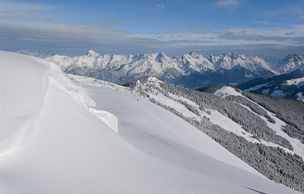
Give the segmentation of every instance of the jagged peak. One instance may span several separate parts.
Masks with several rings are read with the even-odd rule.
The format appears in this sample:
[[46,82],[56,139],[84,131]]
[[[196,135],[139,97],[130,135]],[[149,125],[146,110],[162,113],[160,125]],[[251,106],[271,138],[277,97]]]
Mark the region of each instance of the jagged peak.
[[87,51],[87,56],[95,57],[100,55],[93,49],[91,49]]

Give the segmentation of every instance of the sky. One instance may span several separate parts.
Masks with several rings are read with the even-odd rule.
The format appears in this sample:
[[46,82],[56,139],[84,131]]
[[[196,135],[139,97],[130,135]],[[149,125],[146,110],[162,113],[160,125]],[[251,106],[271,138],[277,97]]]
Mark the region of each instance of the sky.
[[56,53],[77,54],[92,48],[102,53],[124,53],[165,51],[173,54],[195,50],[207,52],[219,51],[224,52],[234,51],[258,53],[277,53],[302,52],[304,47],[304,0],[0,0],[0,49],[18,51],[28,51],[40,53]]

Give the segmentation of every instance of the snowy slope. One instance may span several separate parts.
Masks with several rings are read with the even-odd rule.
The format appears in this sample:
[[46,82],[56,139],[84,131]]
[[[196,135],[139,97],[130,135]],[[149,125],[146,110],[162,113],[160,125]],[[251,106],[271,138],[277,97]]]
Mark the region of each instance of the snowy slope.
[[[136,146],[139,146],[139,149],[148,149],[150,145],[140,145],[143,144],[149,144],[150,141],[166,141],[174,143],[178,145],[183,145],[188,146],[197,151],[208,155],[213,158],[231,165],[248,171],[252,173],[258,174],[257,172],[239,159],[221,147],[210,138],[182,120],[174,115],[158,107],[146,100],[141,98],[126,88],[116,87],[118,88],[111,88],[98,84],[99,81],[95,80],[95,87],[93,84],[94,80],[89,78],[86,81],[83,77],[75,76],[71,76],[73,80],[85,87],[97,103],[97,107],[113,112],[119,118],[119,133]],[[163,103],[175,103],[171,106],[177,106],[185,114],[187,114],[187,110],[174,101],[170,101],[164,97],[163,100],[168,100]],[[135,136],[143,135],[147,138],[143,139],[134,137]],[[194,115],[189,112],[190,116]]]
[[[292,123],[301,118],[302,113],[298,111],[299,117],[291,121],[284,121],[275,114],[242,94],[241,92],[231,87],[222,87],[213,94],[203,93],[167,84],[153,77],[151,77],[145,80],[138,81],[134,87],[134,91],[141,96],[148,99],[152,102],[175,114],[183,119],[218,142],[228,150],[256,169],[267,177],[278,182],[282,183],[299,190],[303,190],[303,163],[304,154],[303,133],[301,128],[294,128],[291,124],[295,126],[304,126],[300,123]],[[291,108],[285,110],[289,112],[293,110],[292,106]]]
[[[185,121],[163,109],[143,99],[137,99],[134,95],[123,89],[113,89],[113,87],[87,86],[88,97],[85,91],[72,83],[59,71],[52,65],[35,58],[4,52],[0,52],[1,79],[0,84],[0,108],[7,112],[1,111],[1,128],[0,194],[65,194],[69,193],[78,194],[88,193],[93,194],[107,193],[111,194],[122,193],[206,193],[210,194],[229,193],[237,194],[250,193],[296,193],[286,187],[272,182],[259,175],[253,170],[202,133],[197,131]],[[104,110],[111,112],[109,117],[90,110],[91,107],[98,111]],[[109,128],[116,125],[113,118],[118,119],[118,131]],[[109,122],[104,122],[100,117]]]
[[[205,108],[202,110],[199,105],[194,102],[187,99],[188,101],[178,99],[175,95],[169,92],[164,90],[160,85],[164,83],[152,77],[153,78],[148,78],[146,82],[142,85],[139,81],[135,90],[139,93],[143,92],[147,95],[149,99],[164,107],[168,108],[175,111],[179,115],[185,118],[192,120],[196,122],[201,122],[201,118],[207,118],[212,123],[219,126],[228,131],[236,135],[245,138],[249,142],[255,143],[262,144],[267,146],[280,148],[284,150],[289,153],[295,153],[304,159],[304,145],[299,140],[289,137],[283,130],[283,126],[287,124],[278,118],[273,114],[261,106],[252,101],[248,98],[243,95],[238,91],[234,88],[225,86],[221,88],[215,92],[215,96],[220,96],[218,97],[225,98],[231,96],[235,96],[243,98],[257,105],[259,108],[264,110],[267,114],[271,116],[274,121],[274,123],[269,122],[264,116],[258,115],[253,112],[255,114],[263,119],[267,123],[268,127],[290,142],[294,150],[294,152],[273,142],[266,141],[262,139],[259,139],[252,134],[246,131],[241,125],[237,123],[227,116],[215,109]],[[245,105],[241,104],[245,108],[252,112],[251,109]],[[192,110],[188,108],[192,106]]]
[[[251,102],[255,104],[260,108],[264,110],[273,120],[274,122],[267,121],[269,120],[263,116],[259,115],[258,116],[262,118],[272,130],[273,130],[280,136],[288,140],[291,144],[294,150],[293,152],[299,156],[304,160],[304,145],[300,140],[291,137],[283,131],[283,127],[287,125],[288,124],[279,118],[273,113],[272,113],[266,109],[262,106],[253,101],[231,87],[222,87],[222,88],[216,91],[214,95],[219,95],[224,98],[230,96],[240,96]],[[250,108],[245,105],[242,104],[242,105],[250,110]],[[289,151],[283,148],[281,148],[289,152],[291,151]]]

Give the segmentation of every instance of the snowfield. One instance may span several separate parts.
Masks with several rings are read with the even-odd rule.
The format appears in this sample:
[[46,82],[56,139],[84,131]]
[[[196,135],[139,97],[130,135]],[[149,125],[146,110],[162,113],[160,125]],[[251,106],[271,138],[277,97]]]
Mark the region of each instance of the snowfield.
[[0,52],[0,149],[0,194],[81,194],[85,193],[96,194],[104,193],[111,194],[129,193],[133,194],[172,193],[215,194],[230,193],[235,194],[278,193],[282,194],[297,193],[286,187],[268,180],[222,147],[206,135],[193,127],[182,119],[123,88],[100,84],[95,86],[90,79],[78,79],[77,84],[81,83],[81,87],[70,81],[56,66],[36,58],[5,52]]

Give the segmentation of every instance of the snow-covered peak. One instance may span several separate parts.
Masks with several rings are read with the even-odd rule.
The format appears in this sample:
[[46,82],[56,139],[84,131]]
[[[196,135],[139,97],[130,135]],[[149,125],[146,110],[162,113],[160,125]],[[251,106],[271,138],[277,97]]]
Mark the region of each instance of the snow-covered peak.
[[261,58],[256,56],[252,57],[253,56],[240,55],[242,54],[227,53],[229,54],[224,54],[216,56],[210,56],[209,59],[212,63],[214,63],[217,69],[222,69],[229,70],[237,66],[240,66],[253,72],[256,72],[260,70],[265,70],[270,72],[275,73],[275,72],[264,59]]
[[89,52],[86,54],[90,57],[96,57],[100,55],[95,51],[95,50],[91,49],[87,51]]
[[289,55],[283,59],[281,63],[279,69],[280,67],[280,72],[284,73],[288,73],[293,71],[300,70],[301,72],[302,68],[304,71],[304,56],[299,55],[295,54]]
[[250,57],[243,55],[227,54],[223,55],[206,57],[200,53],[192,52],[180,56],[174,57],[169,56],[162,52],[154,53],[128,55],[110,54],[98,54],[95,50],[90,50],[86,55],[71,57],[55,55],[46,59],[57,64],[66,72],[74,74],[90,76],[95,78],[108,80],[117,83],[122,84],[139,79],[151,76],[155,76],[164,80],[176,80],[185,76],[190,76],[193,74],[205,74],[211,72],[222,72],[223,69],[230,70],[236,66],[240,66],[248,70],[253,75],[249,75],[252,77],[256,75],[263,76],[270,74],[273,72],[266,62],[262,59],[257,57]]
[[188,71],[204,72],[210,70],[214,70],[214,66],[207,58],[200,54],[195,52],[189,52],[191,53],[184,54],[181,58],[181,64],[183,65],[185,70]]

